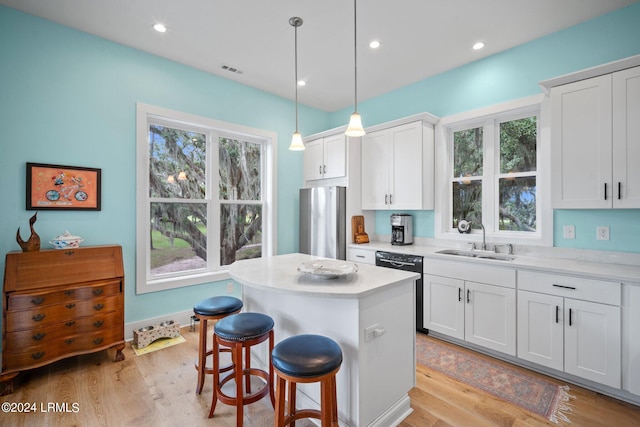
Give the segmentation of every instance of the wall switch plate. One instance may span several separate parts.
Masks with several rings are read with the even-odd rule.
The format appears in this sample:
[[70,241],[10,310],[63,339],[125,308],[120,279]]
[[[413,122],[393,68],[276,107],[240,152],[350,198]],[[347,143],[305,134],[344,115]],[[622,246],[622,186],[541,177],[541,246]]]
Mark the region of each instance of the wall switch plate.
[[573,225],[564,225],[563,228],[563,237],[566,239],[575,239],[575,226]]
[[610,231],[608,226],[598,226],[597,229],[597,240],[610,240]]
[[227,285],[227,292],[229,293],[233,293],[234,289],[234,285],[233,282],[229,282]]

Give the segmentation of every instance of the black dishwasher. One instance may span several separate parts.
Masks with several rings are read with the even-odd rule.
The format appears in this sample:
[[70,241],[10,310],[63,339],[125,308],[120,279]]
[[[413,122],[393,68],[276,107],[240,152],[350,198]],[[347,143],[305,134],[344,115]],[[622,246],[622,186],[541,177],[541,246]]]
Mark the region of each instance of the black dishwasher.
[[415,310],[416,314],[416,330],[428,334],[428,330],[424,328],[423,307],[424,290],[423,287],[423,257],[414,255],[387,252],[383,251],[376,251],[376,266],[391,268],[418,273],[420,276],[416,281],[416,306]]

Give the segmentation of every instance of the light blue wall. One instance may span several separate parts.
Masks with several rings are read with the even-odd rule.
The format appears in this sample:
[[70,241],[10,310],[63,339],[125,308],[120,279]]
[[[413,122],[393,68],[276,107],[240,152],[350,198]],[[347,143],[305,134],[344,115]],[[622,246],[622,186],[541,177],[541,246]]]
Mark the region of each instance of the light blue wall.
[[[36,228],[44,243],[66,230],[85,237],[87,245],[117,243],[123,245],[126,277],[126,323],[192,308],[194,302],[211,294],[227,292],[224,283],[197,286],[139,296],[135,295],[135,103],[140,102],[278,132],[278,252],[285,253],[297,250],[297,202],[302,173],[301,153],[286,150],[294,126],[293,105],[290,101],[178,64],[0,6],[0,195],[3,205],[0,227],[0,254],[19,249],[15,239],[16,228],[20,227],[25,237],[31,211],[24,210],[25,162],[36,162],[96,167],[103,170],[103,209],[99,212],[40,212]],[[367,126],[425,111],[442,116],[540,92],[537,81],[640,53],[640,5],[635,5],[606,16],[359,104]],[[639,251],[638,225],[639,210],[627,211],[555,211],[556,225],[569,219],[576,227],[576,240],[555,242],[559,246],[572,244],[576,247]],[[300,131],[307,135],[344,124],[351,113],[350,108],[331,114],[300,106]],[[415,211],[417,236],[433,236],[433,211]],[[611,226],[611,242],[601,246],[585,237],[593,224]],[[388,227],[388,211],[377,215],[376,228]],[[4,271],[4,258],[0,258],[0,270]]]
[[[25,162],[33,162],[102,168],[102,210],[98,212],[64,212],[40,211],[35,227],[46,248],[50,239],[66,230],[86,238],[85,245],[115,243],[123,245],[126,281],[125,310],[126,321],[131,322],[193,308],[194,302],[217,293],[226,293],[226,282],[143,295],[135,295],[135,213],[136,188],[135,109],[139,102],[277,132],[278,136],[277,162],[278,228],[278,251],[283,254],[297,250],[297,201],[302,173],[302,153],[287,150],[295,125],[294,105],[290,101],[151,55],[0,6],[0,183],[0,199],[3,205],[0,226],[0,254],[20,249],[14,238],[19,226],[24,238],[28,237],[28,220],[34,212],[25,210]],[[328,129],[328,114],[300,106],[300,130],[306,134]],[[0,271],[4,271],[4,255],[0,259]]]
[[[428,112],[441,117],[519,98],[542,93],[538,82],[554,77],[631,56],[640,54],[640,2],[618,11],[458,68],[358,104],[365,126],[370,126],[422,112]],[[640,220],[640,210],[559,210],[555,212],[554,246],[636,252],[640,252],[640,235],[637,224]],[[418,237],[434,237],[433,212],[414,211],[415,221],[421,226],[415,230]],[[390,234],[389,211],[377,211],[375,225],[377,234]],[[595,228],[594,224],[611,226],[611,241],[595,241]],[[352,107],[331,114],[332,128],[345,123],[352,111]],[[562,239],[561,224],[575,224],[577,236],[575,240]],[[626,234],[615,230],[629,230]],[[367,72],[363,69],[358,69],[362,74]]]

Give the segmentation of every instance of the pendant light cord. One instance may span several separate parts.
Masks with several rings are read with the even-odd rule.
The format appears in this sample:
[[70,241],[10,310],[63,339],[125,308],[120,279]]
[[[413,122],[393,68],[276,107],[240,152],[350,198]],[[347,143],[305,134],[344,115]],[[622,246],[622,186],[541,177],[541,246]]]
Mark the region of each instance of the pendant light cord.
[[294,40],[295,38],[294,47],[295,51],[294,55],[295,65],[295,105],[296,115],[295,119],[296,125],[296,133],[298,133],[298,53],[297,34],[297,30],[299,25],[294,25],[294,32],[295,33]]
[[357,9],[356,4],[357,0],[354,0],[354,89],[354,112],[357,112],[357,55]]

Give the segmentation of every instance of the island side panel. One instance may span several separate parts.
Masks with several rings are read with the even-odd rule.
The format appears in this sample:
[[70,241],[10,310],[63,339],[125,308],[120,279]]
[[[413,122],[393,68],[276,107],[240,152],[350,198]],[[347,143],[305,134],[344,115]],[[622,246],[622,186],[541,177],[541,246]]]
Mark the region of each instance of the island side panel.
[[[243,286],[244,310],[264,313],[274,318],[275,328],[274,334],[276,343],[293,335],[306,334],[317,334],[326,336],[336,341],[341,347],[343,354],[343,362],[336,378],[339,416],[342,426],[366,426],[360,422],[361,388],[360,382],[359,355],[360,334],[359,329],[359,300],[355,298],[346,298],[324,297],[301,294],[292,294],[256,288],[249,286]],[[319,408],[320,392],[318,384],[299,384],[299,406]],[[268,348],[261,346],[255,355],[264,366],[268,358]]]
[[[360,369],[360,417],[361,425],[396,425],[411,413],[410,403],[408,393],[416,384],[415,338],[415,280],[408,281],[384,288],[360,300],[360,321],[361,329],[359,349]],[[373,329],[373,337],[365,332]]]

